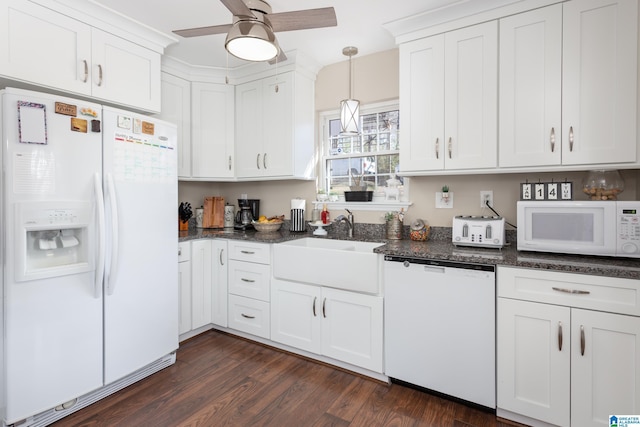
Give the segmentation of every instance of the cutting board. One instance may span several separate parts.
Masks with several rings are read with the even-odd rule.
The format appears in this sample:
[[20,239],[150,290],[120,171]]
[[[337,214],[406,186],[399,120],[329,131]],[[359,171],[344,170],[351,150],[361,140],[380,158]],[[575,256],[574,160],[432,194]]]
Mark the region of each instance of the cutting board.
[[204,200],[203,224],[203,228],[224,228],[224,207],[225,203],[223,197],[206,197]]

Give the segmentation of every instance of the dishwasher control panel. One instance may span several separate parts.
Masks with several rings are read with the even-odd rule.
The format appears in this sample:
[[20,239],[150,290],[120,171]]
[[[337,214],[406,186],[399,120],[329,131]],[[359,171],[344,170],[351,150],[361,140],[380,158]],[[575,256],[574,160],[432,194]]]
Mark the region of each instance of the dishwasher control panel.
[[502,248],[505,243],[505,221],[503,217],[493,216],[454,216],[452,226],[452,243],[457,246],[468,246],[494,248]]

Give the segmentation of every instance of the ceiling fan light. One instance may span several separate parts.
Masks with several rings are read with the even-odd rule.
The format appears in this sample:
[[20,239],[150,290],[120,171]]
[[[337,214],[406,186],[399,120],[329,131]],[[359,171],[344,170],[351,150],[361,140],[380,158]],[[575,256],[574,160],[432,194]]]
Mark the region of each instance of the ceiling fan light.
[[267,61],[276,57],[279,53],[279,49],[272,29],[266,24],[258,20],[239,20],[232,25],[227,35],[225,42],[225,47],[228,52],[241,59],[251,61]]
[[359,124],[359,108],[360,104],[358,100],[352,99],[341,100],[340,115],[341,135],[357,135],[360,133]]

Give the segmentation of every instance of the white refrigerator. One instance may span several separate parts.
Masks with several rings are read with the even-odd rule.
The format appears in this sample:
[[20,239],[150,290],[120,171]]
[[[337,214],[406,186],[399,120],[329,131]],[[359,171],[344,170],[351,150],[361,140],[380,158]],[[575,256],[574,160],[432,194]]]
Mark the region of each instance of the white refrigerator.
[[1,90],[2,168],[1,234],[3,335],[2,344],[2,420],[7,424],[26,421],[26,425],[46,425],[173,363],[178,346],[177,197],[177,154],[175,126],[152,118],[76,99],[16,89]]

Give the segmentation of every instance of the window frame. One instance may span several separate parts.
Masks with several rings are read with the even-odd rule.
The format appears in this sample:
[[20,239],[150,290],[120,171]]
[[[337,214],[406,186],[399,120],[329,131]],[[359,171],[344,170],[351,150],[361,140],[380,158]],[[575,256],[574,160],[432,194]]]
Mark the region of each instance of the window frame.
[[[340,116],[340,110],[330,110],[319,112],[320,131],[319,140],[319,156],[320,160],[318,178],[318,191],[324,191],[328,194],[330,190],[329,186],[327,170],[327,163],[329,160],[367,157],[367,154],[374,156],[382,156],[386,155],[399,154],[399,150],[386,150],[382,151],[353,153],[341,155],[330,155],[329,138],[329,120],[339,120]],[[399,99],[374,103],[360,106],[360,116],[396,110],[400,111]]]

